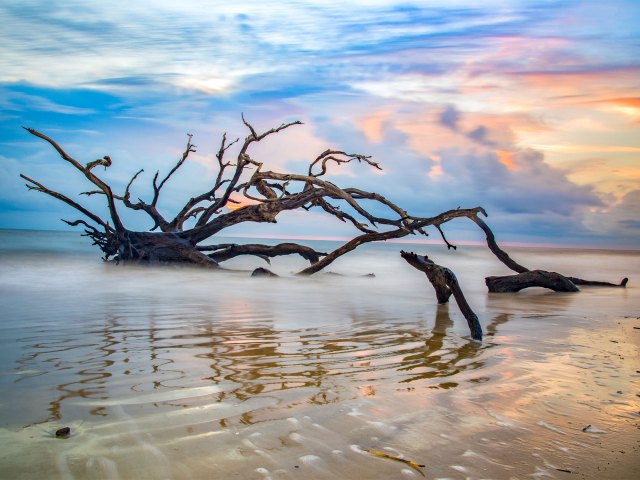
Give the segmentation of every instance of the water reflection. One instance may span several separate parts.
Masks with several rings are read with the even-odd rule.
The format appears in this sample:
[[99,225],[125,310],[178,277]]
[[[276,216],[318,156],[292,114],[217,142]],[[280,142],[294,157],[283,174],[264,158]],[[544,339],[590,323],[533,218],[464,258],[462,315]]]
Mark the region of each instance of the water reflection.
[[[492,345],[474,342],[448,333],[453,324],[446,305],[438,307],[433,329],[417,321],[387,323],[385,318],[353,313],[348,324],[286,330],[274,329],[273,323],[262,319],[251,325],[209,321],[188,315],[168,323],[163,315],[149,314],[144,322],[133,323],[125,317],[109,314],[101,328],[89,328],[84,331],[52,331],[45,329],[23,340],[25,352],[18,363],[16,383],[34,382],[33,372],[38,372],[40,385],[55,385],[55,392],[48,390],[48,420],[58,420],[70,416],[83,418],[111,415],[114,404],[137,409],[196,409],[203,406],[249,404],[257,399],[266,400],[236,414],[234,410],[216,421],[223,428],[235,423],[250,424],[286,414],[286,410],[299,406],[324,405],[362,397],[371,397],[409,382],[414,387],[449,388],[457,386],[456,375],[464,371],[480,368],[483,363],[478,354]],[[183,391],[167,399],[166,392]],[[213,387],[203,395],[199,387]]]
[[[447,347],[447,330],[453,326],[453,322],[450,317],[448,309],[449,304],[438,305],[435,321],[435,325],[432,332],[425,341],[425,347],[418,349],[403,358],[402,365],[398,370],[409,371],[413,374],[402,380],[402,384],[419,380],[446,377],[451,377],[465,370],[473,370],[483,366],[484,362],[480,360],[469,362],[464,361],[477,357],[479,352],[489,347],[478,342],[466,342],[454,348]],[[438,387],[448,389],[458,386],[458,382],[448,381],[432,387]]]

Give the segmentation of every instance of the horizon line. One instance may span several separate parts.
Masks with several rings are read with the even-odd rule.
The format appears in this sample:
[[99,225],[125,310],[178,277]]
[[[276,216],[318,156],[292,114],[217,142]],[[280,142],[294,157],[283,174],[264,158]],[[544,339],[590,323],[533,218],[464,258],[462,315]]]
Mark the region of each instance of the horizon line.
[[[545,242],[525,242],[503,241],[497,243],[501,246],[513,248],[545,248],[568,249],[603,250],[631,251],[636,252],[640,251],[640,247],[622,246],[618,247],[614,246],[603,246],[564,244]],[[324,241],[345,242],[350,240],[354,237],[335,236],[280,234],[261,234],[240,233],[231,235],[221,235],[218,237],[252,239],[285,240]],[[443,241],[434,239],[419,238],[415,239],[409,238],[398,238],[396,239],[383,240],[367,243],[383,243],[406,244],[431,245],[438,245],[447,246]],[[73,233],[78,231],[72,230],[32,229],[28,228],[14,228],[0,227],[0,230],[27,231],[36,232],[66,232]],[[486,241],[470,240],[461,240],[456,242],[455,246],[487,246]]]

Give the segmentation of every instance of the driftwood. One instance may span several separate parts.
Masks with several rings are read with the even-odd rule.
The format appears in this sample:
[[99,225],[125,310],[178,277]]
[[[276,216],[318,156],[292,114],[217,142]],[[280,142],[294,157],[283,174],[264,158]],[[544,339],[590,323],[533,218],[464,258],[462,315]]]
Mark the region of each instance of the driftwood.
[[[229,141],[224,133],[216,157],[217,173],[208,190],[190,198],[173,218],[166,216],[158,206],[161,194],[171,178],[179,172],[191,153],[197,151],[190,134],[181,157],[163,178],[158,171],[152,178],[152,198],[132,200],[132,187],[144,170],[139,170],[128,182],[122,194],[118,194],[96,174],[97,167],[109,168],[113,163],[109,156],[83,164],[70,155],[53,139],[31,128],[24,128],[31,134],[50,144],[64,160],[83,175],[95,188],[81,194],[104,196],[108,213],[108,220],[86,208],[77,200],[54,190],[25,175],[21,175],[29,189],[44,193],[65,203],[83,215],[82,219],[65,222],[70,225],[84,227],[84,235],[90,237],[104,253],[104,259],[119,262],[186,262],[217,269],[221,263],[239,255],[254,255],[267,261],[274,256],[295,254],[307,259],[311,264],[297,273],[307,275],[318,272],[343,255],[366,243],[404,237],[413,234],[428,235],[427,228],[436,228],[448,244],[441,226],[452,220],[459,218],[475,219],[479,213],[487,214],[481,207],[449,210],[430,217],[413,216],[380,194],[350,187],[342,188],[323,178],[330,164],[362,163],[376,169],[382,168],[368,156],[328,149],[311,161],[306,172],[301,174],[275,172],[264,169],[263,164],[250,156],[251,146],[271,136],[302,122],[292,121],[260,133],[242,117],[249,133],[244,140]],[[225,229],[245,222],[274,223],[282,211],[317,209],[355,227],[359,233],[331,252],[316,252],[312,248],[296,243],[285,243],[273,246],[256,244],[241,245],[235,244],[201,245],[208,239],[217,235]],[[153,221],[151,231],[141,232],[128,230],[119,216],[122,207],[142,212]],[[230,148],[236,144],[237,153],[232,160],[227,160]]]
[[306,246],[293,243],[282,243],[277,245],[272,246],[257,244],[223,244],[204,246],[197,246],[198,251],[214,251],[207,256],[219,263],[240,255],[254,255],[270,263],[270,257],[280,256],[284,255],[297,254],[301,256],[312,264],[319,261],[320,257],[328,253],[318,252],[311,248]]
[[[497,293],[516,292],[529,287],[539,287],[548,288],[560,292],[579,292],[578,286],[626,287],[628,280],[625,276],[619,284],[603,281],[596,281],[567,276],[558,273],[541,270],[531,270],[514,261],[496,242],[494,234],[486,223],[476,214],[468,217],[473,221],[484,231],[488,247],[501,262],[510,269],[518,273],[515,275],[486,277],[485,282],[490,292]],[[486,212],[482,212],[486,217]]]
[[555,272],[550,272],[542,270],[531,270],[514,275],[502,276],[491,276],[484,279],[490,292],[495,293],[517,292],[528,287],[541,287],[550,289],[559,292],[576,292],[580,290],[577,285],[592,286],[619,287],[625,287],[629,278],[625,278],[618,284],[601,281],[593,281],[572,277],[565,276]]
[[591,286],[617,287],[626,287],[628,281],[627,277],[623,278],[620,283],[617,284],[603,281],[596,281],[586,280],[574,277],[565,277],[569,280],[576,285]]
[[274,273],[269,270],[262,267],[258,267],[252,272],[251,276],[254,277],[278,277],[278,275]]
[[451,295],[453,295],[468,324],[472,338],[476,340],[482,340],[482,330],[477,316],[473,311],[466,300],[455,275],[450,269],[441,266],[432,261],[426,256],[420,256],[412,252],[401,251],[401,256],[413,267],[425,273],[435,290],[439,305],[448,302]]
[[[518,275],[502,277],[488,277],[486,281],[490,291],[514,292],[530,286],[541,286],[563,291],[577,291],[577,285],[626,286],[627,278],[619,284],[586,280],[538,270],[532,271],[516,262],[498,246],[492,231],[480,216],[488,216],[482,207],[458,208],[427,217],[414,216],[380,194],[351,187],[340,187],[324,178],[330,164],[361,163],[381,171],[380,165],[364,155],[328,149],[311,161],[305,173],[282,173],[263,169],[264,165],[250,156],[251,146],[271,136],[302,122],[296,121],[285,123],[260,133],[242,117],[249,134],[242,140],[229,141],[224,133],[216,157],[217,173],[205,192],[192,196],[174,217],[167,217],[158,206],[163,189],[196,149],[189,134],[186,146],[178,160],[163,178],[158,170],[153,177],[151,199],[132,201],[132,187],[144,170],[139,170],[127,183],[122,194],[115,193],[112,187],[95,173],[97,166],[106,169],[112,166],[112,160],[108,155],[84,164],[72,157],[53,139],[31,128],[24,130],[50,144],[64,161],[85,177],[94,189],[80,193],[87,196],[97,195],[104,198],[108,217],[101,216],[83,206],[78,200],[52,189],[21,173],[28,189],[44,193],[66,204],[82,215],[81,220],[62,220],[72,226],[83,226],[84,232],[104,254],[104,260],[119,262],[168,262],[196,264],[208,268],[219,268],[220,263],[241,255],[253,255],[270,263],[270,258],[282,255],[300,255],[310,263],[297,274],[311,275],[325,268],[338,258],[366,243],[400,238],[410,235],[428,236],[427,229],[436,229],[449,249],[456,249],[445,236],[443,226],[452,220],[466,218],[476,223],[485,234],[488,247],[498,259]],[[358,234],[330,252],[318,252],[307,246],[295,243],[283,243],[276,245],[248,244],[201,244],[228,228],[245,222],[276,223],[278,215],[285,210],[322,210],[327,215],[354,226]],[[402,252],[403,259],[426,274],[435,289],[439,303],[446,303],[452,294],[467,320],[473,338],[480,340],[482,333],[478,319],[466,301],[453,272],[413,253]],[[153,223],[152,229],[144,232],[129,230],[122,221],[119,210],[123,207],[145,213]],[[268,270],[260,268],[253,272],[253,276],[277,276]],[[237,152],[232,160],[227,160],[229,149],[236,145]]]
[[531,270],[516,275],[502,276],[491,276],[484,279],[490,292],[498,293],[513,292],[517,292],[525,288],[532,287],[544,287],[559,292],[575,292],[579,291],[578,287],[570,280],[566,277],[558,273],[539,270]]

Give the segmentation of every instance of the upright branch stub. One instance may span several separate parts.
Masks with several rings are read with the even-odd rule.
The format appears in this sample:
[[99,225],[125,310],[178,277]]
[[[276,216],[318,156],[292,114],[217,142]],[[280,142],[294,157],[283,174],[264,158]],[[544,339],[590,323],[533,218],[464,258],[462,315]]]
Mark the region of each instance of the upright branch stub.
[[180,158],[165,177],[158,183],[159,171],[156,172],[152,180],[153,196],[151,202],[148,203],[139,198],[137,202],[133,203],[130,199],[130,190],[133,183],[144,170],[140,169],[131,179],[125,189],[124,195],[118,198],[123,202],[126,207],[135,210],[142,210],[153,220],[154,224],[151,230],[159,229],[163,232],[173,232],[180,229],[182,224],[175,219],[171,222],[167,221],[157,208],[159,198],[162,189],[168,181],[186,161],[190,153],[196,152],[196,146],[192,144],[192,134],[187,134],[188,138],[187,144]]
[[455,275],[450,269],[441,266],[432,261],[426,256],[420,256],[412,252],[401,251],[401,256],[413,267],[425,273],[436,291],[438,303],[446,303],[451,295],[453,295],[468,324],[472,338],[475,340],[482,340],[482,329],[477,316],[468,304]]
[[[235,165],[235,169],[231,177],[224,181],[227,185],[221,197],[217,198],[209,207],[205,208],[196,223],[194,230],[198,230],[197,236],[199,241],[212,235],[207,235],[209,230],[208,224],[212,216],[228,203],[233,192],[238,190],[238,184],[246,168],[252,167],[257,167],[256,171],[259,170],[261,164],[253,160],[247,153],[250,146],[254,143],[259,142],[271,135],[277,133],[294,125],[301,125],[303,122],[297,121],[283,123],[279,126],[258,134],[254,127],[242,116],[243,122],[250,131],[250,135],[246,137],[237,155]],[[224,137],[220,152],[223,154],[226,150],[224,147]],[[221,156],[218,160],[221,162]]]
[[151,205],[156,206],[157,204],[161,189],[165,184],[171,177],[184,163],[188,157],[190,153],[196,152],[195,147],[192,143],[193,134],[187,134],[188,138],[187,145],[181,157],[171,170],[159,184],[157,184],[157,179],[160,172],[157,172],[153,180],[154,195],[152,200]]

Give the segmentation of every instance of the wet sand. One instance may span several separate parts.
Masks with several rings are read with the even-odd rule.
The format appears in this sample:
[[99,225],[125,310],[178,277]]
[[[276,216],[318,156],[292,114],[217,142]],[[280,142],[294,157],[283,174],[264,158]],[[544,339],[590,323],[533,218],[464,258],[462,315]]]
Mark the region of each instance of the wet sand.
[[[471,248],[456,257],[441,257],[456,273],[486,332],[483,343],[473,342],[456,305],[438,306],[425,278],[398,259],[396,246],[384,245],[336,265],[335,270],[356,274],[375,272],[376,278],[340,277],[254,279],[241,272],[205,272],[189,269],[113,268],[88,257],[68,256],[53,252],[1,254],[0,292],[3,308],[0,366],[0,478],[154,478],[332,479],[443,478],[544,478],[640,478],[640,335],[639,254],[619,252],[517,250],[518,259],[568,274],[610,280],[632,274],[627,289],[585,288],[578,294],[558,294],[535,289],[517,294],[486,294],[482,276],[507,272],[480,249]],[[366,451],[373,450],[426,465],[422,469]],[[62,426],[72,427],[70,438],[55,438],[54,432]],[[283,263],[278,273],[288,274],[291,264]]]

